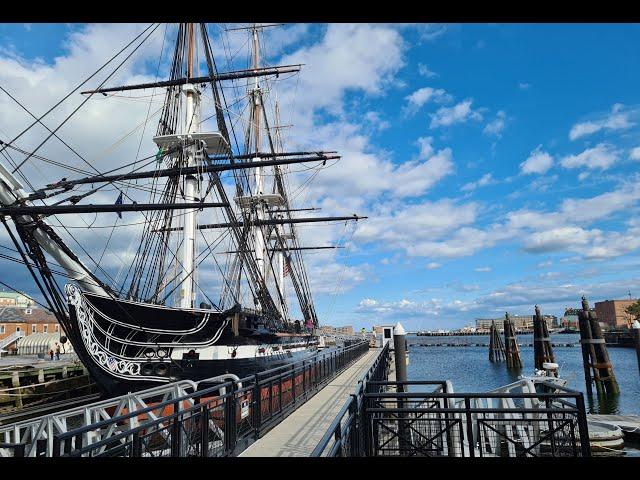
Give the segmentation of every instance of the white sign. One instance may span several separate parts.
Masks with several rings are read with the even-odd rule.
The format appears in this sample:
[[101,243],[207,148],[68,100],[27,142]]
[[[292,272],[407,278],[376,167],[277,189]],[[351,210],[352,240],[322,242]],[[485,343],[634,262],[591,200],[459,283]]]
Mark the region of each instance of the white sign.
[[249,404],[248,400],[245,400],[241,402],[241,419],[242,419],[246,418],[249,414]]

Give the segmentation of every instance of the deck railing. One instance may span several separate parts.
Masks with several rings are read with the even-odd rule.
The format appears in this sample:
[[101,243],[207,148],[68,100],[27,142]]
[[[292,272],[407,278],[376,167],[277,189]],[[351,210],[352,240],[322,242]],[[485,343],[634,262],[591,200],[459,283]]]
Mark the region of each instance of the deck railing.
[[[368,343],[360,341],[344,347],[320,353],[306,360],[253,375],[242,379],[209,386],[185,396],[168,401],[152,404],[147,408],[72,430],[54,436],[53,456],[115,456],[120,457],[233,456],[238,454],[280,422],[368,350]],[[136,415],[138,426],[132,429],[130,419]]]

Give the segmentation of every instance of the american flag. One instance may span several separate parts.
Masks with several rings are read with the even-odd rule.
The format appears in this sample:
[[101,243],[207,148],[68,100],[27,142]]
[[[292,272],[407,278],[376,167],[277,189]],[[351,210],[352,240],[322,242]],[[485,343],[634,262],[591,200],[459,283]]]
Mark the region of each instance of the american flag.
[[[123,194],[121,190],[119,194],[119,195],[116,201],[115,200],[115,205],[122,205],[123,203]],[[117,214],[120,219],[122,218],[122,214],[119,210],[117,213]]]
[[285,255],[284,260],[283,275],[285,276],[289,275],[290,271],[290,265],[289,260]]

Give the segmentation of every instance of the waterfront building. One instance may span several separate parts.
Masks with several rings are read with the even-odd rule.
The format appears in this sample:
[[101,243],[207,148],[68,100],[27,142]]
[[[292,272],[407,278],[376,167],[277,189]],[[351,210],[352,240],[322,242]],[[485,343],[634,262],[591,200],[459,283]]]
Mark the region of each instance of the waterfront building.
[[560,326],[564,328],[575,328],[575,329],[579,328],[578,321],[578,309],[572,308],[567,308],[564,314],[560,320]]
[[0,291],[0,307],[4,306],[8,306],[29,307],[34,305],[34,301],[30,298],[22,294],[16,292],[12,292]]
[[638,299],[628,299],[626,300],[607,300],[595,303],[595,309],[599,322],[606,328],[627,327],[633,322],[633,317],[626,312],[626,308],[635,303]]
[[[515,328],[519,330],[532,329],[534,316],[532,315],[510,315]],[[491,323],[495,321],[496,325],[499,330],[503,330],[504,317],[499,317],[497,318],[490,318],[486,319],[480,318],[476,318],[476,329],[481,330],[489,330],[491,327]],[[558,327],[559,325],[558,318],[554,315],[543,315],[542,317],[546,322],[549,329]]]
[[[0,308],[0,341],[21,331],[24,336],[42,333],[56,333],[64,335],[61,327],[53,314],[41,308],[31,307],[4,306]],[[11,349],[11,344],[5,347]]]
[[350,326],[340,326],[336,327],[330,326],[321,326],[320,329],[322,333],[327,334],[335,334],[354,335],[353,327],[349,325]]

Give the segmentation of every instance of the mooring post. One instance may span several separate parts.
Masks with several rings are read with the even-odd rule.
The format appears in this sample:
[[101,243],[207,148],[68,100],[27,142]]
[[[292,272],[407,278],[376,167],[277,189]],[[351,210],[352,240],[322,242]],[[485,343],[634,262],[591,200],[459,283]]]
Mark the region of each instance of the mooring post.
[[597,373],[596,377],[596,381],[600,383],[609,394],[619,394],[619,388],[608,353],[604,337],[599,323],[594,313],[588,310],[589,325],[591,329],[592,343],[593,350],[592,351],[594,355],[592,359],[594,373]]
[[557,368],[552,368],[555,364],[555,357],[553,351],[546,320],[542,316],[539,308],[536,304],[535,309],[535,313],[533,321],[534,337],[534,348],[535,368],[539,370],[551,371],[554,376],[558,376]]
[[639,320],[635,320],[632,326],[632,330],[634,338],[634,342],[637,356],[638,367],[640,371],[640,322],[637,321]]
[[586,387],[589,394],[592,394],[592,384],[593,382],[590,367],[591,362],[590,361],[591,335],[588,317],[588,303],[584,295],[582,298],[582,310],[578,312],[579,327],[581,340],[580,339],[583,361],[583,367]]
[[[406,385],[402,383],[407,381],[406,348],[406,332],[399,321],[394,328],[394,347],[395,359],[396,381],[398,382],[396,391],[400,394],[406,392]],[[409,442],[407,436],[407,428],[405,418],[407,413],[399,412],[398,417],[398,433],[400,454],[403,455],[408,451]],[[401,410],[405,408],[405,398],[399,397],[397,403],[397,408]]]
[[534,337],[533,341],[534,353],[534,363],[535,369],[539,370],[543,370],[544,355],[542,342],[545,341],[542,339],[543,335],[539,308],[537,305],[534,307],[535,313],[533,320],[533,329]]
[[504,326],[505,346],[505,353],[507,368],[513,368],[520,369],[523,367],[513,323],[510,318],[510,317],[507,311],[505,314]]
[[492,321],[490,332],[489,357],[490,362],[497,362],[505,360],[505,351],[504,346],[501,340],[495,321]]

